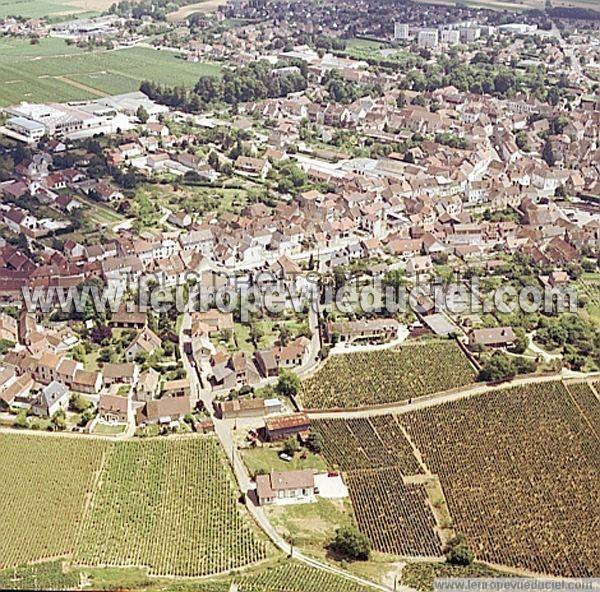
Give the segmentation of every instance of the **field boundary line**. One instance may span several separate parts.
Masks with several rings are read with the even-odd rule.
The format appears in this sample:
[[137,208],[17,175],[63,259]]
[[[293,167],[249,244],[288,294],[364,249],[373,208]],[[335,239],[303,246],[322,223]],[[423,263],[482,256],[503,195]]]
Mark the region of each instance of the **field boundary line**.
[[[567,384],[563,382],[563,386],[564,386],[571,400],[572,401],[584,422],[588,425],[591,431],[594,435],[599,442],[600,440],[600,434],[598,434],[595,427],[590,421],[579,404],[574,395]],[[575,384],[583,384],[590,385],[586,382],[580,383],[572,383]]]
[[74,548],[72,553],[74,565],[76,562],[75,558],[83,536],[83,534],[90,509],[94,498],[101,485],[101,479],[106,463],[108,454],[112,453],[112,447],[110,444],[105,451],[103,450],[101,460],[98,469],[92,477],[90,485],[90,491],[87,493],[82,514],[82,518],[74,543]]
[[422,453],[410,437],[406,429],[400,422],[395,415],[392,415],[394,421],[398,426],[401,432],[410,446],[413,454],[417,462],[425,472],[425,475],[430,477],[434,475],[433,474],[423,459]]
[[71,79],[65,75],[54,76],[55,79],[65,83],[75,88],[89,92],[99,97],[105,97],[109,95],[97,89]]

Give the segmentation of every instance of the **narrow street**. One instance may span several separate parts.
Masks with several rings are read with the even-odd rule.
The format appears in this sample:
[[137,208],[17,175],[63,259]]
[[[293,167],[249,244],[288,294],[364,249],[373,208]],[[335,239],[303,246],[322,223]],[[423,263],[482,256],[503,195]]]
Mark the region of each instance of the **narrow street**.
[[[215,432],[232,467],[241,492],[246,494],[246,506],[258,526],[267,535],[274,545],[287,555],[310,566],[345,578],[361,585],[385,592],[391,592],[390,588],[359,577],[340,569],[309,557],[292,547],[276,530],[269,521],[262,508],[254,503],[248,493],[252,488],[252,481],[234,442],[233,431],[235,420],[225,420],[217,417],[213,408],[214,396],[210,388],[203,388],[197,369],[192,363],[185,352],[185,342],[189,341],[186,331],[191,327],[191,317],[190,313],[185,313],[180,332],[180,351],[190,382],[190,391],[193,398],[202,402],[206,411],[214,422]],[[309,323],[314,336],[311,342],[309,361],[302,370],[308,373],[318,362],[318,354],[320,347],[320,342],[318,331],[317,314],[311,310],[309,317]],[[406,592],[414,592],[410,588],[400,587]]]

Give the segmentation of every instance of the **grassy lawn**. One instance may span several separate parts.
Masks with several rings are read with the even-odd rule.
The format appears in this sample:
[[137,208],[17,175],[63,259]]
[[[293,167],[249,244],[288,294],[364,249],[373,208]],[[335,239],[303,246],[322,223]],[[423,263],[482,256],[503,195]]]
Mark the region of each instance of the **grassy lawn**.
[[[124,220],[123,216],[114,210],[108,207],[85,200],[85,202],[88,207],[87,215],[91,221],[98,224],[105,225],[112,225]],[[80,201],[84,201],[81,196],[77,196]]]
[[98,360],[100,352],[100,347],[87,354],[85,358],[84,369],[92,371],[98,370],[99,366],[98,364]]
[[249,325],[246,324],[236,323],[234,327],[234,332],[235,342],[239,350],[251,353],[255,350],[250,339],[249,330]]
[[68,45],[62,40],[50,38],[41,40],[38,44],[32,45],[26,40],[4,41],[0,46],[0,105],[4,106],[17,103],[22,100],[35,101],[65,101],[95,98],[99,96],[137,91],[142,80],[151,80],[163,84],[193,86],[201,75],[219,75],[220,69],[217,65],[189,62],[173,52],[162,52],[147,48],[129,48],[111,51],[87,51]]
[[265,511],[269,519],[278,531],[288,540],[293,540],[294,544],[319,556],[324,557],[326,553],[326,547],[335,534],[336,529],[352,522],[351,502],[349,498],[334,500],[318,498],[316,503],[295,505],[266,507]]
[[[278,326],[283,324],[289,328],[293,339],[306,324],[295,320],[294,319],[266,319],[253,323],[260,328],[262,332],[262,336],[258,344],[258,349],[263,350],[272,348],[279,338],[279,331]],[[250,324],[236,323],[234,329],[235,340],[238,348],[251,354],[255,349],[250,338]]]
[[[271,320],[263,320],[254,324],[259,327],[263,334],[258,344],[258,349],[267,349],[273,346],[278,336],[278,330],[275,328],[278,323]],[[242,351],[253,352],[254,348],[250,338],[250,325],[246,324],[236,323],[234,331],[237,345]]]
[[350,48],[367,49],[380,49],[385,47],[388,45],[385,43],[367,39],[357,38],[347,39],[346,46],[349,50]]
[[125,424],[112,425],[97,423],[93,431],[94,435],[99,435],[112,436],[122,434],[125,430]]
[[175,331],[178,335],[180,333],[182,324],[183,324],[184,316],[183,314],[180,314],[177,318],[175,325]]
[[132,589],[150,586],[153,582],[147,575],[147,570],[136,568],[85,568],[84,572],[91,582],[94,589],[99,590],[126,589]]
[[128,396],[131,389],[130,385],[121,385],[118,389],[116,393],[117,396],[127,397]]
[[301,453],[296,453],[292,461],[287,462],[279,458],[278,454],[281,450],[281,447],[266,447],[262,448],[247,449],[242,451],[242,455],[245,463],[251,475],[270,472],[271,470],[280,471],[285,471],[309,469],[315,469],[321,471],[326,471],[327,469],[325,461],[321,456],[308,452],[306,458],[301,458]]

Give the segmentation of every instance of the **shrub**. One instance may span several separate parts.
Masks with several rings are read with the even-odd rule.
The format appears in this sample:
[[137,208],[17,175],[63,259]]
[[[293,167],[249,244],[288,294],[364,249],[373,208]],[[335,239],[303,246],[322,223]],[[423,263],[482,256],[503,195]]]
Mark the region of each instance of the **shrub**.
[[352,526],[345,526],[337,529],[335,538],[332,543],[332,547],[338,552],[344,555],[346,558],[354,560],[369,560],[372,547],[370,540],[356,528]]

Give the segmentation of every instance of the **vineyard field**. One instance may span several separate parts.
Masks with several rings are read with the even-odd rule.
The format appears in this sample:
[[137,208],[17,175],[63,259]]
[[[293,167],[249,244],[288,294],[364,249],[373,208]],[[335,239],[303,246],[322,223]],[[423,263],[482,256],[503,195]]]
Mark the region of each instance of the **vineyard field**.
[[427,491],[422,483],[404,484],[404,477],[424,474],[396,418],[390,415],[369,418],[316,420],[313,426],[322,434],[324,445],[323,453],[330,467],[344,471],[358,528],[369,537],[375,550],[385,553],[406,556],[422,555],[436,557],[441,556],[441,543],[434,515],[428,501]]
[[361,531],[369,537],[375,550],[385,553],[404,556],[425,556],[438,557],[442,555],[442,547],[441,540],[436,530],[436,523],[431,509],[428,504],[426,491],[423,485],[417,484],[404,485],[399,469],[394,468],[360,470],[347,473],[348,486],[358,526]]
[[407,564],[402,571],[402,584],[412,588],[421,592],[432,592],[434,589],[434,578],[473,578],[510,577],[510,574],[504,573],[491,568],[485,564],[475,563],[469,566],[459,566],[443,563],[416,562]]
[[396,349],[353,353],[331,356],[322,368],[303,381],[300,395],[304,407],[316,409],[337,408],[350,408],[398,402],[467,385],[475,380],[475,372],[469,361],[456,343],[452,341],[432,341],[418,344],[406,345]]
[[70,565],[66,562],[56,561],[0,570],[0,588],[14,590],[65,590],[69,589],[114,590],[125,590],[187,592],[230,592],[233,582],[237,585],[238,592],[373,592],[372,587],[366,587],[343,577],[311,567],[296,561],[287,559],[265,564],[234,576],[228,576],[211,579],[183,579],[149,578],[143,570],[138,570],[111,568],[87,568]]
[[597,546],[600,529],[600,492],[598,442],[589,422],[579,409],[563,382],[546,382],[490,392],[404,414],[399,418],[418,448],[428,469],[439,477],[456,530],[465,533],[478,558],[485,561],[552,575],[571,577],[590,577],[600,573],[600,557]]
[[176,440],[145,440],[119,443],[112,452],[102,474],[100,485],[91,502],[90,509],[75,555],[76,562],[86,565],[147,566],[153,575],[199,576],[223,572],[257,562],[266,557],[266,544],[258,539],[241,505],[237,502],[237,490],[230,470],[216,440],[211,438],[189,438]]
[[[0,434],[0,448],[3,452],[3,476],[0,482],[5,514],[0,523],[0,570],[23,570],[22,566],[32,562],[53,561],[64,558],[86,567],[133,567],[148,568],[150,574],[170,576],[201,576],[221,573],[261,561],[267,556],[267,543],[260,539],[238,498],[238,491],[232,473],[216,439],[209,437],[140,440],[120,442],[49,435]],[[56,575],[56,566],[50,565],[49,572],[36,575],[23,572],[22,580]]]
[[323,454],[331,468],[347,471],[359,469],[378,468],[397,466],[403,475],[415,475],[423,472],[415,458],[408,441],[402,432],[399,425],[392,415],[367,418],[344,420],[340,419],[318,420],[314,422],[314,427],[323,435],[324,447]]
[[86,502],[94,487],[95,480],[102,466],[102,459],[108,448],[108,444],[99,440],[85,440],[62,437],[0,434],[0,449],[2,453],[2,477],[0,481],[0,495],[3,502],[3,517],[0,521],[0,569],[13,567],[33,561],[69,556],[73,553],[78,531],[84,519]]

